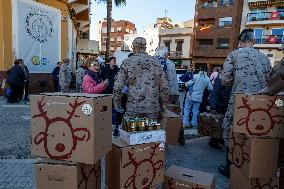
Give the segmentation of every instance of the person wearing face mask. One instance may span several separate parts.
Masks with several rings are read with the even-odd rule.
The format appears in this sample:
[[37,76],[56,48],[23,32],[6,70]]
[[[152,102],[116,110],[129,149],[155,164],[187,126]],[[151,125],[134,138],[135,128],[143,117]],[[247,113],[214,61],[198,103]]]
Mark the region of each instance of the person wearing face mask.
[[102,77],[105,81],[107,79],[109,80],[109,84],[104,93],[107,94],[111,94],[113,93],[114,81],[115,81],[114,79],[119,70],[118,66],[116,64],[116,58],[114,57],[110,57],[109,59],[109,63],[105,65],[105,66],[102,70]]
[[87,65],[90,65],[88,69],[86,69],[85,74],[82,85],[83,91],[84,93],[93,94],[103,94],[109,83],[108,79],[107,79],[103,81],[103,80],[100,74],[100,65],[98,61],[96,60],[88,59],[87,62],[91,62]]

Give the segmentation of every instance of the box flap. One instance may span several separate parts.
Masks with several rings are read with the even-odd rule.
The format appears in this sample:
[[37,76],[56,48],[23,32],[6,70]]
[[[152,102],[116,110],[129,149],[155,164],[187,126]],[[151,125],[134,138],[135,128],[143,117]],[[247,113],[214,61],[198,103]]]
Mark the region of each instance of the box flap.
[[109,97],[113,96],[110,94],[95,94],[79,93],[62,93],[58,92],[56,93],[41,93],[34,96],[59,96],[74,97],[79,97],[94,98]]
[[210,187],[214,182],[215,175],[210,173],[207,173],[199,171],[189,169],[175,166],[171,166],[165,173],[165,176],[167,176],[175,179],[178,180],[186,181],[190,183],[198,184],[204,186]]
[[169,110],[166,110],[165,114],[164,112],[164,117],[169,118],[180,118],[180,115],[177,114]]
[[44,164],[59,165],[73,166],[77,166],[78,164],[79,163],[68,161],[63,161],[48,159],[42,158],[44,159],[39,159],[34,163],[37,164]]
[[112,141],[113,145],[117,146],[119,148],[124,148],[132,145],[129,145],[125,142],[119,137],[113,137]]

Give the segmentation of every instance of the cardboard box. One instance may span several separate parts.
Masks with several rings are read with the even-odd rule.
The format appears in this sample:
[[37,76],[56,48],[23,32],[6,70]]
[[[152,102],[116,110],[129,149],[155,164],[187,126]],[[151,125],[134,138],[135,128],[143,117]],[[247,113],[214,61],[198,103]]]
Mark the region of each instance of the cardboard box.
[[157,130],[141,132],[134,132],[130,133],[121,129],[120,130],[120,138],[124,141],[129,145],[134,145],[148,143],[157,142],[164,143],[166,139],[165,131],[161,129],[162,130]]
[[169,145],[173,145],[178,144],[179,137],[181,130],[183,126],[182,119],[179,115],[173,112],[169,111],[168,111],[164,114],[164,118],[161,121],[161,125],[165,128],[166,134],[166,144]]
[[135,188],[139,189],[146,188],[155,188],[158,184],[163,183],[164,179],[164,164],[165,160],[164,143],[149,143],[140,145],[136,145],[132,146],[127,144],[119,138],[113,138],[113,148],[111,152],[106,156],[106,189],[116,189]]
[[167,189],[193,189],[197,188],[208,189],[214,189],[215,187],[215,176],[212,174],[193,170],[179,167],[175,166],[172,166],[166,171],[165,176],[164,188]]
[[179,105],[172,104],[168,104],[167,107],[168,110],[175,113],[179,115],[181,113],[181,109]]
[[279,187],[279,178],[262,178],[250,179],[240,172],[239,169],[234,166],[231,166],[230,171],[230,184],[229,188],[232,189],[267,189],[265,188],[274,189],[278,189]]
[[223,138],[223,130],[222,125],[224,117],[225,116],[218,114],[202,113],[199,115],[198,122],[198,134],[201,136],[210,136],[214,138],[221,139]]
[[258,137],[271,137],[284,138],[284,96],[270,96],[264,95],[242,94],[235,94],[235,101],[236,107],[235,105],[234,122],[234,132],[243,133],[251,136]]
[[232,163],[235,167],[239,168],[241,172],[249,178],[273,178],[277,176],[277,171],[278,167],[277,164],[279,143],[279,139],[261,138],[254,138],[248,137],[244,134],[235,133],[231,130],[230,134],[229,149],[229,158]]
[[39,162],[35,164],[36,172],[36,188],[39,189],[79,189],[100,189],[101,185],[101,171],[100,160],[95,165],[91,165],[81,164],[63,161],[48,160],[44,160]]
[[38,156],[58,160],[65,160],[89,164],[94,164],[109,151],[111,150],[112,132],[112,125],[111,121],[112,111],[112,100],[111,95],[100,95],[74,94],[50,93],[52,94],[31,95],[31,112],[32,118],[31,122],[32,132],[32,154]]

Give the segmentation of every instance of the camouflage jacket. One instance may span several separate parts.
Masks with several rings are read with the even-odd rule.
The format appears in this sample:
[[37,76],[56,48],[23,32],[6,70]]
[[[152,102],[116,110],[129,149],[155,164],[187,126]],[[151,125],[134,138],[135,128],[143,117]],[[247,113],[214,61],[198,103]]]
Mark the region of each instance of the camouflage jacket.
[[79,67],[76,71],[76,84],[81,85],[83,82],[83,78],[85,75],[85,69],[81,67]]
[[179,91],[178,82],[177,78],[175,64],[170,60],[168,60],[166,61],[167,65],[166,77],[168,81],[169,91],[169,95],[179,95]]
[[129,90],[128,95],[128,99],[126,109],[127,112],[142,113],[148,113],[159,112],[164,111],[168,102],[169,94],[168,87],[168,83],[166,79],[165,74],[159,61],[155,58],[145,53],[137,53],[123,61],[115,80],[114,87],[113,101],[116,109],[121,107],[121,99],[123,94],[122,91],[125,85],[127,85]]
[[229,54],[226,59],[224,65],[223,70],[220,76],[223,85],[228,86],[232,86],[232,91],[229,103],[234,103],[234,93],[256,93],[260,91],[266,87],[269,73],[272,69],[271,64],[267,56],[263,53],[253,48],[245,47],[246,48],[241,48],[234,51]]
[[67,64],[62,64],[60,68],[59,75],[59,82],[60,86],[70,86],[71,80],[71,72]]

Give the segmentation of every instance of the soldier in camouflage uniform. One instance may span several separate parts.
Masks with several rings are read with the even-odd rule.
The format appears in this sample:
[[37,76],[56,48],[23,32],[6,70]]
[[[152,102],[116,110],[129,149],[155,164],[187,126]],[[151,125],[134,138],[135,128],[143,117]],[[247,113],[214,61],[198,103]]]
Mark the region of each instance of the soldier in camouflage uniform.
[[70,59],[68,58],[63,60],[63,63],[60,68],[59,75],[59,83],[61,88],[61,92],[66,93],[70,92],[69,91],[69,87],[71,82],[71,72],[68,66],[69,66],[70,62]]
[[139,37],[134,39],[133,44],[134,54],[130,57],[124,60],[117,75],[115,80],[114,87],[113,100],[115,108],[118,112],[123,112],[121,105],[121,99],[123,95],[122,90],[126,84],[129,90],[126,108],[126,115],[133,117],[140,117],[159,118],[160,114],[165,110],[168,102],[169,94],[168,84],[163,70],[159,60],[151,56],[146,53],[146,39]]
[[83,77],[85,76],[85,69],[87,68],[86,64],[87,66],[87,63],[84,57],[82,56],[81,55],[80,59],[77,64],[78,64],[79,68],[76,71],[76,92],[78,93],[82,93],[83,91],[82,85],[83,81]]
[[[232,86],[232,90],[227,111],[223,123],[224,132],[223,134],[225,145],[228,151],[229,135],[229,131],[231,126],[233,126],[234,100],[234,93],[256,93],[260,91],[266,87],[267,83],[268,75],[272,69],[271,64],[267,56],[259,51],[253,48],[255,40],[254,33],[252,29],[245,29],[240,35],[239,39],[240,41],[241,48],[238,49],[230,53],[227,57],[224,64],[223,70],[220,76],[223,85],[228,87]],[[229,176],[229,169],[230,163],[228,160],[224,168],[219,167],[219,172],[225,176]]]

